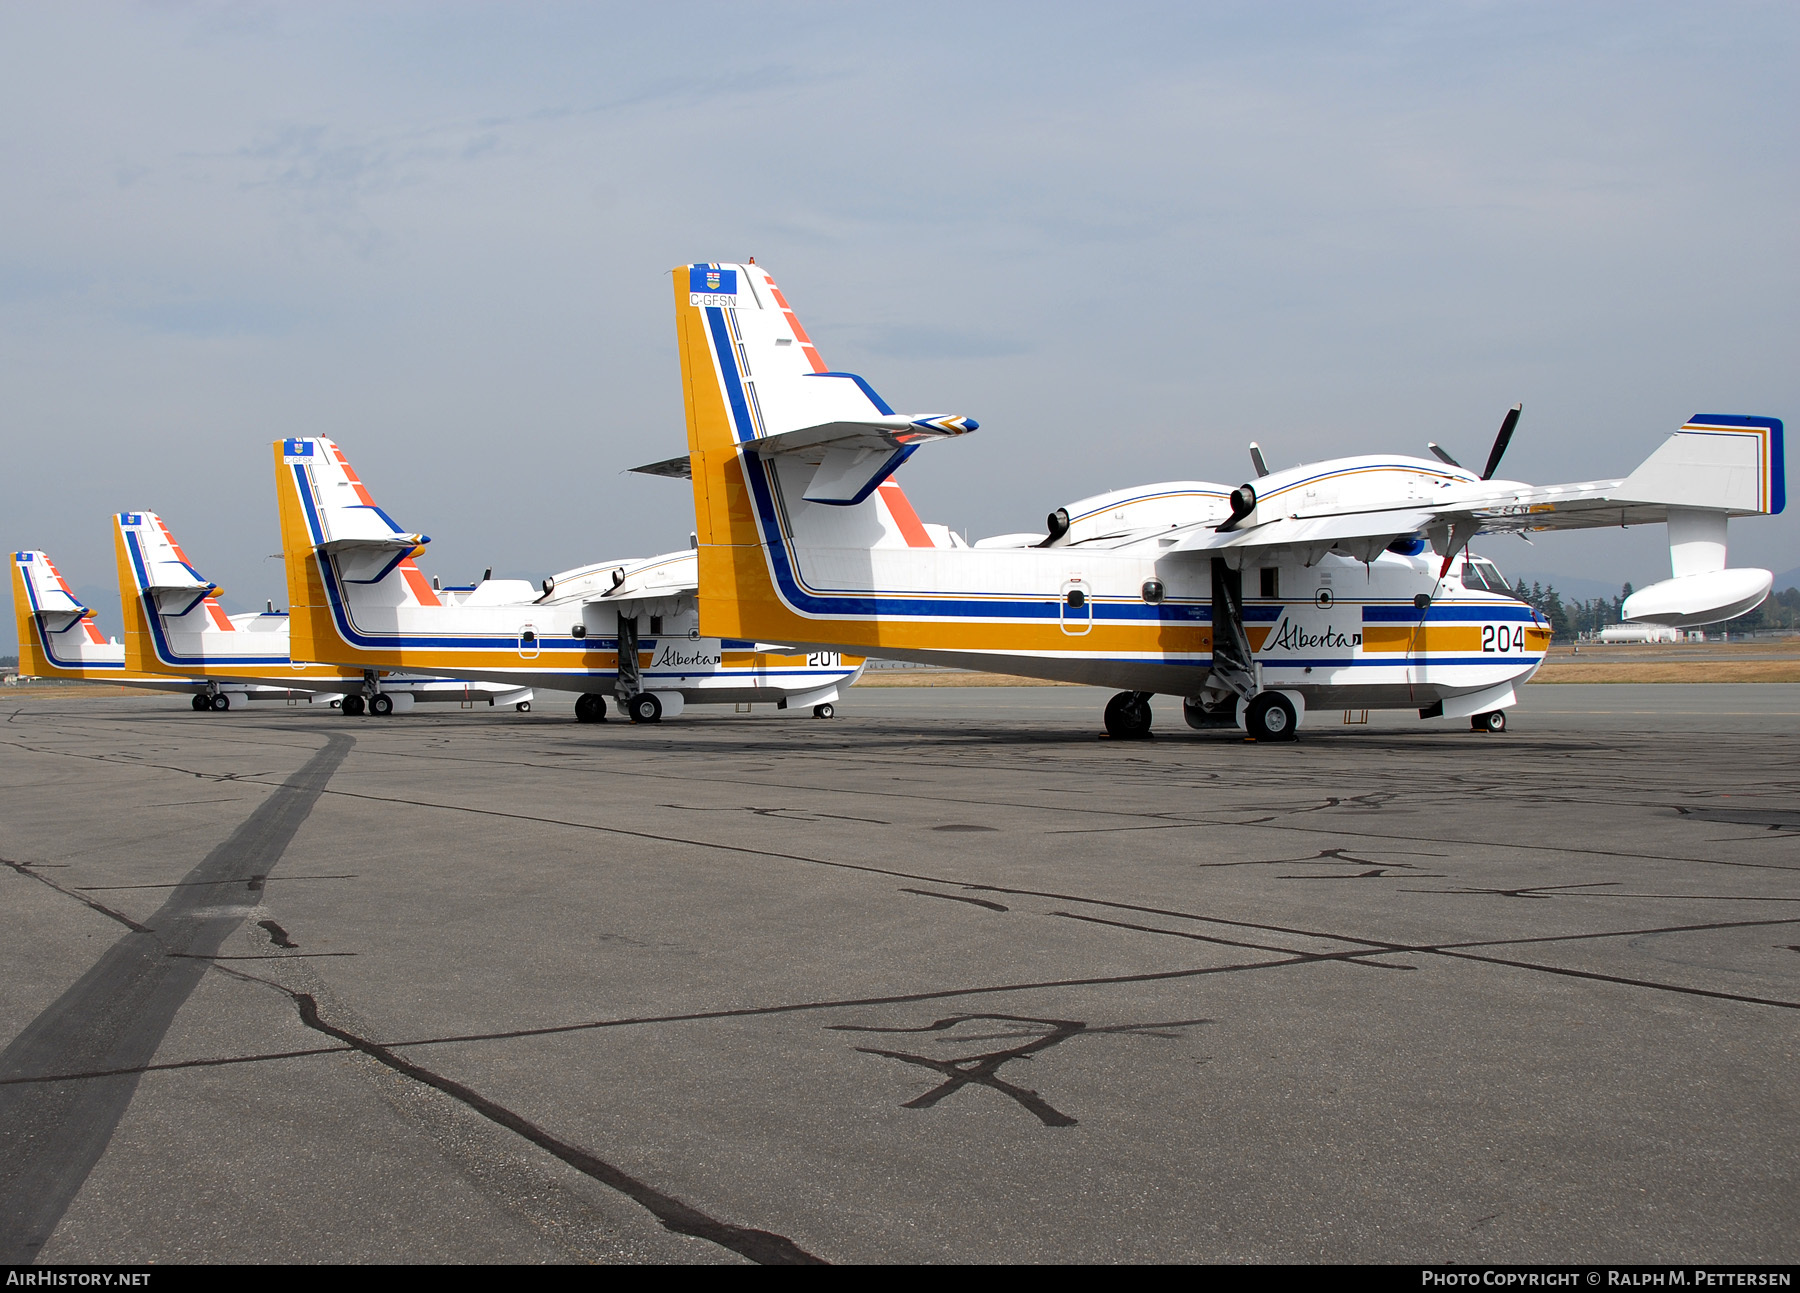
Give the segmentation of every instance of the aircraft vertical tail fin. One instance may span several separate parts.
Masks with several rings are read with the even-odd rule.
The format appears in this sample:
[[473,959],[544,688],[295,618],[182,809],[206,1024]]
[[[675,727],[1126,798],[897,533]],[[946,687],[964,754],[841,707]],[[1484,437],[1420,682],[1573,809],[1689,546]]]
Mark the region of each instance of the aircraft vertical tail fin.
[[775,640],[795,629],[793,608],[805,599],[795,580],[795,545],[846,550],[937,546],[891,475],[923,444],[976,430],[976,421],[956,414],[897,414],[861,376],[830,370],[773,277],[756,264],[692,264],[674,270],[675,305],[688,427],[689,460],[700,550],[700,602],[704,633]]
[[429,537],[404,531],[374,500],[336,443],[324,438],[296,438],[274,443],[280,525],[290,607],[291,651],[294,659],[344,661],[356,652],[339,629],[338,617],[358,607],[438,606],[443,603],[415,562]]
[[35,550],[13,552],[13,586],[15,619],[20,649],[20,672],[32,676],[85,676],[89,668],[122,668],[122,652],[100,633],[91,610],[81,602],[45,552]]
[[197,571],[160,516],[148,511],[131,511],[114,514],[115,550],[124,627],[126,666],[135,671],[154,672],[180,668],[184,674],[206,660],[205,634],[238,631],[218,600],[219,587]]

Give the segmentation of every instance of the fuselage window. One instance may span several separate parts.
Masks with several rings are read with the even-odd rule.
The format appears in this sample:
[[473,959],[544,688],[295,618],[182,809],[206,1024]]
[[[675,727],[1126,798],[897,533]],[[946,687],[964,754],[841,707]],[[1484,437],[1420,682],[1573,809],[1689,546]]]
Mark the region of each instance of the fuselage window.
[[1279,568],[1261,568],[1260,573],[1260,595],[1264,598],[1279,598]]

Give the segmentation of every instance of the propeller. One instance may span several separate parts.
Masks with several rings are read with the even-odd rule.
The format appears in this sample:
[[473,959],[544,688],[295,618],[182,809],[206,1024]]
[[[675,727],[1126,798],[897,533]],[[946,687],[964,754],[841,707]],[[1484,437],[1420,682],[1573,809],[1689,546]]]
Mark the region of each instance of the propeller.
[[1270,474],[1259,444],[1253,440],[1249,445],[1250,456],[1258,478],[1264,477]]
[[1513,406],[1506,414],[1481,477],[1482,481],[1492,478],[1510,442],[1522,411],[1522,403]]
[[1447,464],[1460,469],[1462,465],[1455,459],[1434,440],[1428,443],[1429,450],[1440,460]]

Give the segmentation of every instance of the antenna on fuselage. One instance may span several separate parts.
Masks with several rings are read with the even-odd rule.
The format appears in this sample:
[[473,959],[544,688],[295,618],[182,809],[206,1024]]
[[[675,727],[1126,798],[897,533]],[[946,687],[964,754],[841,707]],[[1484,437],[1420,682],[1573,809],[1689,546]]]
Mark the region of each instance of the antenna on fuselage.
[[1253,440],[1249,445],[1249,453],[1258,478],[1266,476],[1270,474],[1259,444]]

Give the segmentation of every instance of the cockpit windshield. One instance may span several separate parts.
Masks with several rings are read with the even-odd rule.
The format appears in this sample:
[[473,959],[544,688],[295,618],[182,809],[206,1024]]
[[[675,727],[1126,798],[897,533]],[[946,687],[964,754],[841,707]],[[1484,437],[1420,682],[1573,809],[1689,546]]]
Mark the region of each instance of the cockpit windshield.
[[1461,579],[1465,588],[1483,590],[1507,596],[1513,595],[1513,591],[1495,565],[1486,559],[1470,556],[1463,563]]

